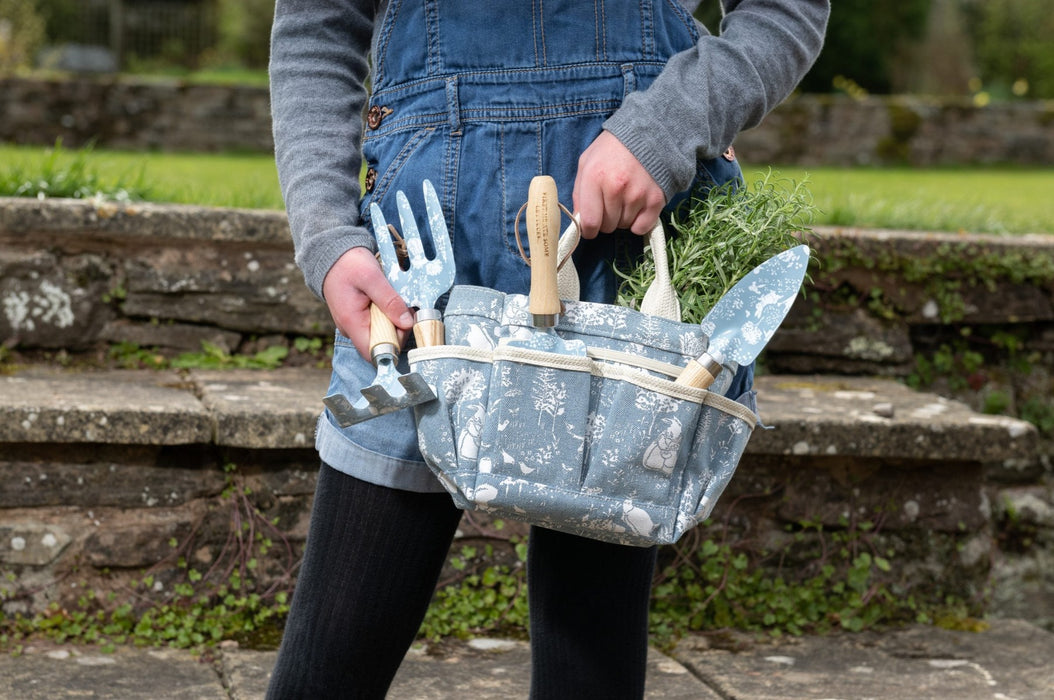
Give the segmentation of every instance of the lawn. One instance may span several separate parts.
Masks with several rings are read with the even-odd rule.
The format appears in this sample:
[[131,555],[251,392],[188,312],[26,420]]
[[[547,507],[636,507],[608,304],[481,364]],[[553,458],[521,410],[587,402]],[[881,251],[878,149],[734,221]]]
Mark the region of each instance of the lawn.
[[998,233],[1054,233],[1054,169],[1021,169],[978,166],[971,168],[941,169],[811,168],[807,171],[795,168],[773,168],[785,176],[794,179],[808,178],[809,189],[820,212],[816,223],[869,227]]
[[[814,224],[930,230],[1000,233],[1054,233],[1054,169],[1022,169],[983,167],[948,169],[808,168],[774,166],[780,178],[795,182],[806,179],[818,211]],[[89,190],[114,191],[124,189],[157,201],[231,207],[282,209],[282,203],[272,157],[266,154],[182,154],[125,152],[109,150],[78,151],[8,146],[0,146],[0,195],[9,195],[22,183],[38,180],[57,181],[64,171],[79,170],[70,177],[89,181]],[[753,180],[761,174],[757,167],[747,166],[747,178]],[[57,188],[53,186],[47,192],[54,194]]]
[[87,183],[89,189],[110,192],[125,190],[134,198],[140,197],[156,201],[226,207],[279,209],[283,207],[273,158],[266,154],[219,154],[135,152],[94,149],[90,151],[0,145],[0,195],[12,195],[21,182],[31,185],[28,197],[42,189],[35,184],[41,181],[48,183],[48,192],[71,196],[67,190],[78,182]]

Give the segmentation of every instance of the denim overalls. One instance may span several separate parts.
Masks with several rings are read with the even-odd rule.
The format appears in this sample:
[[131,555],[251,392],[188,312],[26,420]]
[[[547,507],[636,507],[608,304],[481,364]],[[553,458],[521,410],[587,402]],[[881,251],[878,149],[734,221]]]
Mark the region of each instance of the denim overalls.
[[[527,195],[530,179],[539,174],[550,174],[557,182],[561,201],[569,210],[578,157],[601,131],[601,125],[631,91],[646,89],[672,54],[693,47],[703,30],[682,6],[669,0],[540,1],[505,0],[477,3],[434,0],[391,0],[374,36],[372,85],[362,149],[368,168],[361,210],[365,220],[371,200],[382,207],[388,221],[397,221],[394,193],[403,190],[415,211],[424,212],[420,183],[428,178],[436,188],[450,232],[457,266],[457,284],[480,285],[511,293],[528,293],[530,276],[514,239],[514,220]],[[316,444],[325,463],[369,482],[414,491],[443,491],[418,453],[412,410],[406,409],[339,430],[327,412],[320,420]],[[609,265],[620,241],[640,245],[632,234],[604,235],[581,243],[575,254],[583,301],[612,302],[617,283]],[[374,370],[338,332],[330,391],[353,397],[374,380]],[[739,165],[726,157],[700,162],[694,193],[740,178]],[[749,388],[752,381],[748,367],[733,383],[734,396]]]

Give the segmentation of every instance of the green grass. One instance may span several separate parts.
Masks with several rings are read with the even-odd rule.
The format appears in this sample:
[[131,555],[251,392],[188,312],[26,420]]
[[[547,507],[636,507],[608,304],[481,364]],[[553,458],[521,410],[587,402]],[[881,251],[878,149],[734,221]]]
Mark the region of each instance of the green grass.
[[[773,168],[779,178],[797,182],[806,180],[818,212],[814,224],[940,231],[962,231],[992,233],[1054,233],[1054,169],[1017,169],[986,167],[950,169],[804,168],[777,166]],[[268,154],[183,154],[127,152],[97,149],[89,152],[0,145],[0,196],[13,194],[18,182],[38,178],[48,166],[55,172],[70,166],[95,189],[115,189],[142,190],[144,197],[157,201],[214,206],[275,209],[283,207],[272,157]],[[748,181],[755,182],[764,170],[747,166]]]
[[[72,179],[63,176],[65,172],[72,172],[86,182],[90,189],[107,193],[126,188],[132,197],[174,203],[224,207],[275,209],[283,208],[273,157],[268,154],[233,154],[145,153],[95,149],[90,151],[13,146],[0,146],[0,196],[13,196],[21,184],[41,179],[49,180]],[[31,188],[24,196],[35,196],[38,188]],[[91,196],[94,192],[79,195],[63,194],[54,196]]]
[[[236,85],[254,87],[267,87],[269,83],[269,76],[266,69],[260,69],[220,66],[191,70],[177,66],[161,66],[151,64],[142,66],[142,70],[113,74],[109,77],[120,82],[141,83],[164,83],[175,82],[194,85]],[[36,68],[31,70],[23,69],[17,71],[17,76],[47,80],[65,80],[77,77],[66,71]]]
[[[1054,233],[1054,169],[1019,169],[990,167],[925,169],[889,168],[803,168],[774,166],[782,177],[799,181],[806,177],[818,211],[815,224],[937,231],[962,231],[984,233]],[[748,180],[763,175],[748,170]]]

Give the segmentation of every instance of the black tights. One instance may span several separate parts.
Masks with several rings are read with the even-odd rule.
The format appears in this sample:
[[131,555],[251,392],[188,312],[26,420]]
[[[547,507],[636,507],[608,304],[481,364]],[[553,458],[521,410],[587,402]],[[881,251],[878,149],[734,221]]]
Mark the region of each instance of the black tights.
[[[304,557],[282,643],[267,695],[270,700],[344,698],[383,698],[424,617],[461,514],[446,494],[420,494],[372,485],[322,465]],[[528,574],[532,659],[531,697],[536,700],[563,698],[642,698],[647,649],[647,614],[656,550],[604,543],[533,527],[529,540]]]

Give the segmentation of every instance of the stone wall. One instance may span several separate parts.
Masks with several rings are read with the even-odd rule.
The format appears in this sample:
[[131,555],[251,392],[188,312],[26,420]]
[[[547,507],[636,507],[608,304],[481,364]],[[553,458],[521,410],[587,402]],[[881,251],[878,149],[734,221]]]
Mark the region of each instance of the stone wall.
[[[967,99],[933,99],[912,96],[853,99],[841,96],[804,95],[792,97],[769,115],[761,126],[741,134],[736,145],[743,161],[756,164],[845,165],[900,163],[922,166],[982,163],[1006,163],[1045,166],[1054,161],[1054,107],[1048,102],[1010,102],[977,107]],[[139,150],[214,151],[235,150],[268,151],[272,150],[268,93],[265,87],[187,85],[179,81],[145,83],[122,79],[44,80],[0,77],[0,142],[53,146],[58,137],[71,148],[94,140],[99,146]]]
[[[809,239],[817,254],[808,288],[762,358],[763,373],[785,377],[765,393],[779,430],[758,432],[717,516],[728,530],[780,548],[792,523],[810,519],[837,528],[845,519],[882,517],[882,535],[873,542],[914,563],[913,580],[954,581],[973,590],[992,572],[991,595],[1002,611],[1054,621],[1049,562],[1054,558],[1054,495],[1049,462],[1054,449],[1032,432],[1027,450],[1013,448],[1023,429],[1008,434],[994,408],[1044,424],[1054,413],[1054,236],[1009,237],[824,229]],[[17,414],[0,424],[0,469],[11,488],[0,490],[0,545],[17,541],[0,559],[18,567],[25,590],[47,590],[64,567],[91,566],[129,579],[170,553],[164,542],[202,543],[181,556],[199,556],[203,568],[219,553],[232,509],[223,464],[238,463],[237,484],[249,487],[264,519],[276,518],[296,548],[302,540],[315,466],[308,441],[326,376],[323,368],[311,380],[289,379],[304,395],[283,393],[276,380],[215,378],[199,372],[151,374],[146,386],[74,390],[74,373],[54,384],[0,378],[1,397],[15,402]],[[0,347],[69,358],[123,341],[168,352],[200,349],[202,341],[241,351],[302,336],[329,338],[333,326],[323,305],[307,291],[295,266],[284,213],[65,200],[0,199]],[[966,400],[977,414],[930,395],[908,408],[887,405],[870,383],[875,376],[915,381],[931,392]],[[47,423],[64,426],[66,444],[50,444]],[[276,546],[275,576],[284,576],[289,564]],[[175,412],[179,420],[150,427],[162,412]],[[957,434],[940,425],[954,411]],[[112,445],[103,433],[124,430]],[[288,415],[264,402],[276,398]],[[838,400],[864,404],[842,409]]]
[[0,77],[0,142],[51,146],[60,138],[66,147],[78,147],[93,141],[100,147],[135,150],[202,151],[270,151],[273,147],[270,129],[270,105],[267,89],[239,86],[189,85],[178,81],[146,82],[112,79],[42,80]]
[[84,201],[48,201],[0,199],[0,295],[5,313],[0,318],[0,341],[23,348],[88,349],[101,342],[124,342],[186,350],[199,350],[203,339],[231,352],[251,337],[278,334],[329,337],[333,326],[325,307],[309,292],[292,260],[291,241],[284,213],[141,204],[122,206]]
[[[15,348],[83,351],[119,341],[174,351],[200,350],[204,340],[227,351],[245,350],[259,338],[331,337],[333,325],[324,306],[308,291],[294,263],[286,218],[282,212],[216,209],[148,204],[119,205],[89,201],[0,198],[0,343]],[[1003,401],[1002,410],[1027,409],[1054,417],[1050,396],[1054,394],[1054,237],[1041,235],[998,236],[820,229],[811,236],[817,256],[807,294],[793,309],[761,361],[775,372],[890,376],[933,384],[982,410]]]

